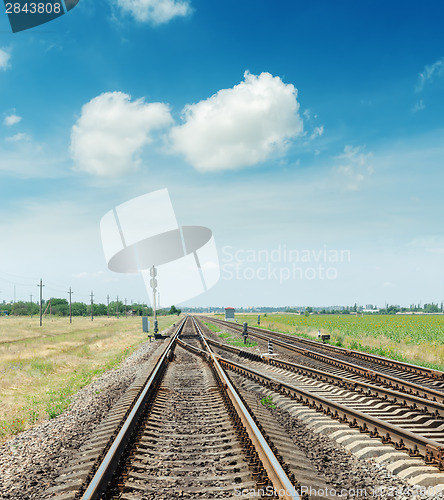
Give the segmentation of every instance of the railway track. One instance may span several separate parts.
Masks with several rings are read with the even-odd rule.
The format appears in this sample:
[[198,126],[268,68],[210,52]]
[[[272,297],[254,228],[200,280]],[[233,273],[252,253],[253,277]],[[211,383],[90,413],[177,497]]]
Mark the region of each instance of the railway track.
[[[384,443],[393,445],[395,449],[407,451],[411,457],[423,459],[423,463],[416,462],[416,474],[432,474],[429,478],[432,484],[444,484],[444,464],[444,408],[443,404],[378,386],[361,381],[349,379],[297,364],[266,357],[262,358],[250,352],[210,340],[211,345],[215,347],[221,358],[221,365],[271,390],[275,393],[298,402],[326,415]],[[379,451],[374,453],[381,455],[388,453],[387,447],[379,447]],[[428,465],[436,466],[436,473],[430,472]]]
[[[241,497],[300,499],[295,488],[298,484],[291,471],[292,465],[286,464],[281,455],[275,455],[270,446],[272,440],[262,434],[256,423],[217,361],[202,342],[191,319],[185,319],[160,353],[153,369],[147,370],[145,383],[138,381],[121,403],[111,412],[111,416],[85,446],[64,477],[60,478],[60,485],[49,492],[54,499],[80,498],[84,499],[109,498],[135,499],[208,498],[237,498]],[[312,474],[316,485],[316,471]]]
[[[410,484],[422,486],[444,486],[444,404],[378,386],[355,374],[355,380],[277,359],[265,359],[244,350],[226,346],[205,337],[205,328],[190,316],[182,321],[173,335],[161,343],[139,377],[85,444],[45,498],[56,500],[124,499],[221,498],[335,498],[342,485],[340,465],[331,464],[329,474],[304,444],[306,431],[296,437],[288,427],[292,417],[315,423],[316,432],[334,431],[352,451],[357,446],[365,449],[364,457],[389,457],[395,470],[409,479]],[[280,406],[274,413],[263,402],[263,396],[271,396]],[[370,489],[364,494],[383,499],[390,497]]]
[[[359,376],[376,383],[397,390],[435,401],[444,402],[444,373],[434,370],[356,351],[341,348],[291,335],[249,326],[248,330],[249,336],[264,342],[271,340],[276,345],[305,358],[314,367],[348,378]],[[242,331],[242,326],[231,322],[227,322],[210,317],[203,317],[204,320],[238,333]]]

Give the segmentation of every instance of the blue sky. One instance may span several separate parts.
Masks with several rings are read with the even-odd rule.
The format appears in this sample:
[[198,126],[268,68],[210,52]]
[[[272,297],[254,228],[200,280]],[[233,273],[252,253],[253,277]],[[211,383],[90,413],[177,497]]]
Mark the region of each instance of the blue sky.
[[179,224],[211,227],[219,254],[221,280],[207,292],[186,303],[190,305],[311,305],[439,302],[444,299],[443,165],[444,151],[444,34],[442,28],[444,8],[440,2],[383,1],[226,1],[221,3],[198,0],[82,0],[70,13],[44,25],[13,35],[5,12],[0,18],[0,300],[11,300],[15,291],[17,300],[37,296],[37,281],[43,278],[46,298],[65,295],[71,286],[76,300],[87,301],[92,289],[101,303],[107,296],[147,301],[148,297],[141,277],[109,272],[103,255],[99,226],[101,217],[115,206],[151,191],[168,188]]

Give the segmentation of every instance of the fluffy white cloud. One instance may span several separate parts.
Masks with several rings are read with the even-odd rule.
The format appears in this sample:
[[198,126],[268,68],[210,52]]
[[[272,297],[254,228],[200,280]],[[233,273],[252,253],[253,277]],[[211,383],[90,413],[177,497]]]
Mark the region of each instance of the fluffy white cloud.
[[132,102],[130,96],[121,92],[108,92],[94,98],[83,106],[81,116],[72,128],[71,135],[71,154],[77,168],[88,173],[106,177],[116,177],[136,170],[140,163],[139,155],[143,147],[152,140],[151,135],[152,131],[172,124],[172,119],[168,106],[162,103],[145,103],[142,98]]
[[436,78],[440,78],[444,76],[444,58],[441,58],[431,65],[425,66],[423,72],[419,74],[419,83],[417,87],[417,91],[422,91],[426,83],[433,82]]
[[121,8],[122,11],[131,14],[138,22],[148,22],[154,24],[160,24],[165,23],[178,16],[187,16],[192,10],[188,1],[166,0],[116,0],[117,5]]
[[0,69],[5,70],[9,67],[10,54],[5,50],[4,49],[0,49]]
[[8,126],[11,126],[16,124],[20,122],[23,119],[19,116],[18,116],[14,113],[10,115],[9,115],[4,118],[4,124]]
[[224,89],[207,99],[185,107],[182,114],[184,124],[173,128],[170,135],[174,151],[183,154],[188,162],[200,171],[212,171],[226,169],[233,169],[253,165],[266,160],[274,153],[284,151],[292,138],[303,134],[303,122],[298,112],[297,89],[291,84],[284,84],[280,78],[267,73],[262,73],[258,76],[245,72],[244,81],[230,89]]
[[337,159],[341,161],[341,165],[335,169],[336,174],[342,188],[343,189],[349,191],[354,191],[358,190],[367,178],[373,174],[374,170],[370,163],[372,157],[372,153],[365,153],[362,146],[354,147],[347,145],[344,149],[344,153],[338,156]]

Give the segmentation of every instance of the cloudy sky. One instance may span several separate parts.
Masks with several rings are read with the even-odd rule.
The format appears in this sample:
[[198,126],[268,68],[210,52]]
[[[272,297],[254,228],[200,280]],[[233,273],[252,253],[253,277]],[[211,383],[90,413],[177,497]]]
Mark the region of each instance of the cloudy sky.
[[[202,0],[82,0],[69,13],[41,26],[13,34],[6,13],[0,13],[0,300],[28,300],[37,297],[39,278],[45,283],[44,297],[66,297],[70,286],[75,300],[87,301],[92,290],[98,302],[105,302],[107,294],[130,301],[149,300],[141,276],[112,273],[107,267],[101,243],[100,220],[105,213],[132,198],[167,187],[179,224],[210,227],[217,245],[221,276],[215,287],[185,303],[189,305],[265,305],[402,304],[440,302],[444,297],[444,243],[442,187],[444,183],[444,34],[442,27],[444,8],[441,2],[400,1],[256,0],[213,2]],[[148,227],[157,213],[146,213]]]

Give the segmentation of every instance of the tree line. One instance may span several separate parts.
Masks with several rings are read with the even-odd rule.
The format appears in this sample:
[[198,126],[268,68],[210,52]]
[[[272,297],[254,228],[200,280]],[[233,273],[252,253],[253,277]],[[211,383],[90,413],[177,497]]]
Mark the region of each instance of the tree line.
[[[113,316],[113,317],[129,315],[142,316],[153,316],[153,309],[145,304],[137,304],[126,305],[121,301],[113,301],[108,304],[96,303],[92,304],[94,316]],[[18,301],[13,303],[5,304],[0,304],[0,311],[4,314],[19,316],[28,316],[39,315],[40,311],[40,305],[33,302]],[[59,298],[52,298],[42,302],[42,309],[45,314],[61,317],[69,316],[69,303],[67,299]],[[91,316],[91,304],[86,304],[82,302],[71,302],[71,312],[72,316]],[[170,309],[162,309],[156,310],[156,315],[180,314],[181,310],[176,308],[173,304]]]

